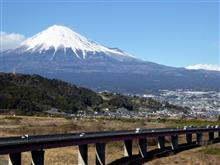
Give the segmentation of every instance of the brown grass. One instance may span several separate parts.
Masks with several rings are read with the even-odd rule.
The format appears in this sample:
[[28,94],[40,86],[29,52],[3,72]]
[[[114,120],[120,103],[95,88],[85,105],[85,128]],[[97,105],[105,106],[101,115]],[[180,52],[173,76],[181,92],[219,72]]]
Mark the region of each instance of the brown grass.
[[[144,164],[147,165],[219,165],[220,163],[220,155],[214,155],[203,152],[207,149],[207,146],[205,146],[198,148],[185,151],[184,151],[175,155],[169,156],[170,157],[159,158],[146,163]],[[220,144],[215,144],[208,146],[208,148],[216,148],[220,149]]]

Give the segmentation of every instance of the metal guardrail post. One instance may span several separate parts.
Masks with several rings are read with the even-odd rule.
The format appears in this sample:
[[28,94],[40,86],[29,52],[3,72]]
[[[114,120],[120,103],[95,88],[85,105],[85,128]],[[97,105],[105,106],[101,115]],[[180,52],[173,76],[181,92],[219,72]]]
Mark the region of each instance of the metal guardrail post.
[[[218,131],[218,138],[220,141],[220,131]],[[217,127],[220,128],[220,126]]]
[[171,138],[171,144],[172,150],[177,150],[178,148],[178,135],[172,135]]
[[105,165],[105,150],[106,144],[104,143],[96,143],[96,165]]
[[9,154],[9,156],[8,165],[21,165],[21,153],[13,153]]
[[143,139],[139,139],[138,147],[139,149],[139,154],[140,154],[142,158],[146,158],[147,156],[147,139],[145,138]]
[[158,148],[160,149],[164,149],[165,147],[165,137],[164,136],[160,136],[157,138],[158,142]]
[[214,139],[214,132],[210,132],[208,133],[209,135],[209,141],[213,141]]
[[124,143],[124,156],[132,156],[132,140],[125,140]]
[[31,151],[32,159],[31,165],[44,165],[44,155],[45,151],[43,150],[39,150],[35,151]]
[[88,165],[88,144],[84,144],[86,145],[79,145],[78,148],[78,165]]
[[190,133],[191,134],[186,134],[186,140],[187,144],[192,144],[192,134]]
[[198,145],[202,145],[203,135],[202,133],[196,133],[196,142]]

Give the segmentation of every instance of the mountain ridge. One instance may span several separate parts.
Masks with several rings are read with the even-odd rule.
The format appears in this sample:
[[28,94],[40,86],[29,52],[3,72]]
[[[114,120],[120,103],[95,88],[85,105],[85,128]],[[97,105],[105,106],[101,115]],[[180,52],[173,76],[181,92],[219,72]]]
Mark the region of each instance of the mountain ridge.
[[[201,70],[188,70],[184,68],[178,68],[162,65],[152,62],[145,61],[135,58],[128,54],[117,48],[108,48],[89,40],[74,32],[70,29],[62,26],[55,25],[23,42],[20,46],[2,53],[0,53],[0,71],[5,72],[11,72],[14,70],[19,73],[34,74],[38,74],[47,77],[61,79],[65,81],[99,91],[102,90],[108,90],[116,92],[135,93],[144,93],[150,91],[157,91],[166,89],[171,90],[178,89],[213,90],[220,90],[220,72]],[[51,36],[55,37],[55,40],[47,39],[47,36]],[[65,45],[65,39],[69,41]],[[69,35],[71,39],[67,39]],[[29,43],[29,47],[25,45]],[[76,39],[73,37],[78,36]]]

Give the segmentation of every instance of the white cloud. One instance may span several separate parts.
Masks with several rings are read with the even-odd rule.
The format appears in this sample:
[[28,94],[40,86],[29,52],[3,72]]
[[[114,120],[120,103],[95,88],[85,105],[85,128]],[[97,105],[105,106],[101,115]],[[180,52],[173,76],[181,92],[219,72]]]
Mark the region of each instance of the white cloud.
[[0,32],[0,52],[8,49],[13,48],[19,44],[27,38],[25,36],[21,34],[13,33]]
[[191,65],[186,67],[186,69],[192,69],[196,70],[200,69],[209,70],[216,71],[220,71],[220,66],[216,65],[208,64],[194,64],[196,65]]

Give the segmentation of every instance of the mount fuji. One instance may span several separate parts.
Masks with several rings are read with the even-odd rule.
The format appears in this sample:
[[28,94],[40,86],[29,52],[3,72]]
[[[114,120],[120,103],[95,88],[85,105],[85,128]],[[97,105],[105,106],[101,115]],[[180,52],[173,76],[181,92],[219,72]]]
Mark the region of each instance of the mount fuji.
[[220,73],[215,71],[195,70],[188,70],[184,68],[178,68],[161,65],[151,62],[141,60],[117,48],[109,48],[88,39],[73,31],[69,28],[64,26],[54,25],[26,40],[16,47],[0,53],[0,72],[11,72],[15,70],[20,73],[35,74],[39,74],[46,77],[60,79],[82,86],[91,88],[97,90],[110,90],[116,92],[141,93],[148,91],[156,91],[166,89],[185,89],[208,90],[220,90]]

